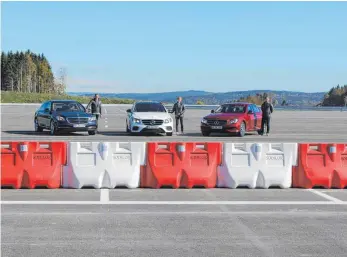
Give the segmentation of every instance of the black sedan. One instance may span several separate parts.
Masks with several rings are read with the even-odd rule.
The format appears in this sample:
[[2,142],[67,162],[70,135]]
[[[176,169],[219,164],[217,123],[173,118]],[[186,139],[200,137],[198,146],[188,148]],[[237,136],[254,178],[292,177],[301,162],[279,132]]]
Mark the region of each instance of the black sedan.
[[94,115],[87,113],[85,107],[80,103],[76,101],[70,100],[53,100],[44,102],[41,106],[35,113],[34,121],[35,127],[35,132],[41,132],[45,129],[49,130],[51,135],[55,135],[59,132],[88,132],[89,135],[95,135],[97,128],[97,123],[96,118]]

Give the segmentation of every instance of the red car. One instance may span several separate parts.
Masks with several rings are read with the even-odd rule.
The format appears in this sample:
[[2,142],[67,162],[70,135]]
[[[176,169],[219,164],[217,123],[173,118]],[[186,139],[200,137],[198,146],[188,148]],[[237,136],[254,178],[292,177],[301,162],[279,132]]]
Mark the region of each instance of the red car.
[[216,110],[212,110],[210,115],[204,117],[201,121],[201,131],[203,136],[208,136],[212,133],[225,133],[236,134],[242,138],[247,132],[256,132],[260,133],[262,116],[262,111],[255,104],[250,103],[238,102],[236,103],[230,103],[219,106]]

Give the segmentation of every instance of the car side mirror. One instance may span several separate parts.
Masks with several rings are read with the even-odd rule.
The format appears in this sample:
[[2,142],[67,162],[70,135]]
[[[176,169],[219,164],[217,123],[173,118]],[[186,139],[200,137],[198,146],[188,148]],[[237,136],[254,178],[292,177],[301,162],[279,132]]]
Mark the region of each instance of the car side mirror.
[[45,108],[44,112],[47,113],[51,112],[50,111],[49,108]]
[[211,113],[215,113],[215,111],[213,110],[211,110]]
[[126,111],[127,113],[131,113],[131,109],[127,109]]
[[254,113],[251,109],[250,111],[249,109],[248,114],[254,114]]

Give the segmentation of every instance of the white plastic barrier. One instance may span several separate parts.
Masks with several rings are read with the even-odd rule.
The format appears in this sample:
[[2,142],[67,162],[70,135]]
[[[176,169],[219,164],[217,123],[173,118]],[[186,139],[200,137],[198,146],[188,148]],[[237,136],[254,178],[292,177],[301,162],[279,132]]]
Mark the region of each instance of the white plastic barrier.
[[125,186],[129,188],[137,188],[140,184],[140,174],[141,166],[145,165],[146,153],[146,143],[138,142],[70,142],[68,145],[68,164],[63,170],[63,175],[62,179],[64,188],[80,188],[88,186],[88,187],[101,188],[114,188],[118,186]]
[[298,152],[296,143],[225,143],[223,151],[223,163],[218,169],[218,179],[217,186],[219,187],[236,188],[241,186],[245,186],[249,188],[268,188],[271,186],[278,186],[282,188],[287,188],[291,187],[292,181],[292,167],[297,165]]

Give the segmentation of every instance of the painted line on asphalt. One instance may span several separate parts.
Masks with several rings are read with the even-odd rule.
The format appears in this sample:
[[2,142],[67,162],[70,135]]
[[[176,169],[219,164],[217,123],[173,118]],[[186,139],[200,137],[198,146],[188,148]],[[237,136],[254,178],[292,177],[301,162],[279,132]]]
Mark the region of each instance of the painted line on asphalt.
[[104,203],[108,203],[109,201],[109,189],[101,189],[100,194],[100,202]]
[[317,195],[326,199],[335,203],[342,204],[340,203],[344,203],[345,202],[341,200],[334,197],[328,195],[319,191],[317,191],[313,189],[307,189],[307,191],[309,191]]
[[1,204],[6,205],[347,205],[347,201],[340,201],[336,202],[332,201],[104,201],[42,201],[1,201]]
[[81,215],[103,215],[107,214],[116,215],[153,215],[157,216],[164,215],[171,215],[175,214],[180,215],[214,215],[218,214],[223,215],[227,214],[234,215],[269,215],[296,216],[302,216],[307,217],[307,215],[314,216],[341,215],[347,216],[347,212],[343,211],[336,212],[330,211],[324,212],[326,211],[298,211],[300,210],[290,211],[286,210],[280,211],[226,211],[170,211],[133,211],[135,212],[127,211],[113,211],[107,210],[107,212],[73,212],[68,211],[60,212],[51,212],[47,211],[41,212],[42,211],[34,212],[11,212],[3,211],[1,215],[4,216],[36,216],[40,215],[45,216],[54,215],[58,216]]

